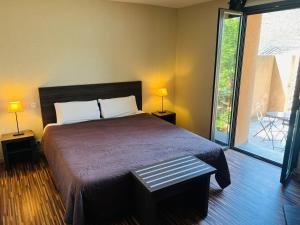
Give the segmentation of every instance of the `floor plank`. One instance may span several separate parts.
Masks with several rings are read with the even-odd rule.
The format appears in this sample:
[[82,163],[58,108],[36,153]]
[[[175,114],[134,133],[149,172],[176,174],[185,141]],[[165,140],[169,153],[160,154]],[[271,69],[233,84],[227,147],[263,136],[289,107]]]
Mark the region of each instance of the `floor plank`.
[[[232,182],[231,186],[222,191],[217,185],[214,179],[212,180],[210,193],[209,214],[205,220],[201,220],[196,212],[192,209],[163,209],[161,213],[163,218],[163,224],[170,225],[212,225],[220,224],[225,225],[262,225],[279,225],[284,224],[284,216],[282,208],[284,204],[296,205],[300,205],[300,182],[299,178],[294,178],[287,187],[283,187],[279,182],[280,174],[280,168],[231,150],[227,150],[226,154],[231,172]],[[47,224],[45,225],[63,224],[64,207],[60,196],[51,180],[49,169],[47,163],[42,159],[38,164],[21,164],[17,165],[9,172],[0,167],[0,224],[7,225],[15,224],[34,225]],[[117,225],[131,225],[138,224],[133,217],[129,217],[120,220],[114,221],[110,224]]]

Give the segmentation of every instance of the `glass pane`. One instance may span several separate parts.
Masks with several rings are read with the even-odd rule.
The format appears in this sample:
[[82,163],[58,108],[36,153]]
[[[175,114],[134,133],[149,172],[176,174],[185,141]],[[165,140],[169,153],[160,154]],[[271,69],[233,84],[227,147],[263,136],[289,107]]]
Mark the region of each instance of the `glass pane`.
[[[300,30],[294,29],[300,26],[296,19],[300,18],[300,9],[294,9],[260,14],[248,15],[244,43],[242,72],[239,82],[239,94],[235,127],[234,147],[255,156],[278,165],[282,165],[285,152],[285,149],[289,149],[289,130],[293,128],[293,122],[295,111],[293,104],[298,101],[294,96],[297,92],[296,88],[300,56],[300,41],[295,41],[295,36],[299,36]],[[286,25],[288,20],[289,26]]]
[[232,114],[234,93],[236,76],[237,58],[238,54],[239,38],[240,31],[241,17],[239,16],[233,15],[230,13],[224,12],[221,37],[221,47],[219,43],[220,50],[219,55],[217,74],[217,88],[215,102],[216,102],[215,111],[215,129],[214,134],[215,140],[226,145],[230,144],[229,143],[229,139],[231,128],[231,118]]
[[299,132],[299,110],[297,110],[295,118],[294,126],[291,133],[292,134],[290,138],[289,136],[289,142],[287,148],[285,152],[285,156],[283,164],[282,172],[281,177],[281,182],[284,183],[288,181],[288,179],[293,171],[297,166],[297,160],[298,158],[297,149],[299,149],[299,143],[297,143],[297,136]]

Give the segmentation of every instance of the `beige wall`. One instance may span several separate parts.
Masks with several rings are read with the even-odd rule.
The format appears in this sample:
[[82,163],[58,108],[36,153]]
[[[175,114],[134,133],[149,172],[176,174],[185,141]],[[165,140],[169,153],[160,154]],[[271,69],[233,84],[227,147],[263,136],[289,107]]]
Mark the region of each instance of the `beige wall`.
[[278,55],[275,57],[275,61],[274,65],[270,92],[269,111],[288,111],[288,99],[293,97],[293,92],[291,89],[290,83],[294,80],[297,73],[297,59],[294,55],[288,54],[284,54],[282,55]]
[[[12,0],[1,2],[0,15],[0,134],[15,131],[15,117],[7,112],[7,102],[18,99],[23,101],[25,105],[25,111],[19,115],[21,129],[29,128],[34,130],[40,138],[42,129],[38,95],[38,86],[49,86],[111,82],[138,80],[143,80],[143,89],[144,111],[152,111],[160,108],[160,98],[153,93],[160,87],[166,86],[169,91],[169,95],[165,102],[168,109],[173,109],[174,97],[174,85],[176,49],[176,10],[167,8],[133,4],[115,3],[98,0]],[[32,103],[36,103],[37,108],[32,108]]]
[[[217,26],[218,8],[227,6],[227,0],[219,0],[177,10],[161,7],[157,7],[134,4],[116,3],[98,0],[26,0],[3,1],[0,10],[0,74],[0,133],[15,131],[15,121],[13,115],[6,112],[6,105],[7,101],[18,99],[23,101],[25,105],[25,112],[19,114],[21,128],[33,129],[40,138],[42,131],[41,118],[37,88],[41,86],[49,86],[139,80],[143,80],[144,111],[154,111],[160,106],[160,99],[154,95],[157,88],[165,86],[169,89],[170,96],[166,100],[166,108],[173,110],[173,104],[177,103],[178,124],[204,136],[208,137],[209,133],[215,52]],[[178,97],[176,103],[174,98],[175,93]],[[178,71],[175,82],[175,70]],[[36,108],[32,107],[36,103]]]
[[179,125],[184,127],[205,137],[209,137],[211,117],[212,91],[213,86],[215,59],[215,54],[218,12],[218,8],[223,8],[227,7],[227,0],[218,0],[211,2],[205,3],[194,6],[181,9],[178,10],[177,41],[177,62],[175,88],[175,107]]
[[256,70],[255,75],[253,96],[252,105],[252,118],[256,117],[256,103],[258,102],[262,103],[264,108],[263,113],[270,111],[289,111],[288,106],[288,99],[293,98],[294,86],[290,84],[295,80],[295,77],[297,73],[297,67],[298,57],[290,54],[282,54],[284,55],[268,56],[257,56],[256,63]]
[[254,80],[253,100],[252,101],[252,110],[251,117],[256,117],[257,107],[256,108],[257,103],[262,104],[263,108],[262,114],[269,110],[268,109],[270,94],[270,92],[272,77],[274,65],[274,60],[275,60],[274,56],[257,56],[256,63],[256,68]]
[[20,122],[21,128],[30,128],[40,134],[41,130],[40,108],[32,109],[30,103],[38,103],[38,95],[37,88],[41,86],[48,86],[138,80],[142,80],[144,87],[144,110],[149,111],[158,109],[160,99],[152,94],[157,87],[165,86],[169,88],[170,95],[166,103],[168,108],[172,108],[172,104],[174,100],[174,79],[176,36],[176,9],[130,4],[114,3],[98,0],[29,0],[25,1],[19,0],[2,1],[0,9],[0,122],[0,133],[15,131],[15,125],[14,117],[6,112],[6,101],[20,99],[26,104],[25,112],[20,114]]
[[270,92],[270,96],[268,108],[268,111],[284,111],[285,102],[286,100],[285,96],[285,92],[279,69],[278,67],[277,60],[276,60],[274,64],[274,66],[272,76]]
[[259,43],[259,38],[261,26],[261,15],[256,15],[252,16],[249,16],[247,22],[247,26],[245,42],[242,71],[238,109],[237,122],[235,142],[235,146],[243,143],[248,140],[249,124],[251,117],[251,113],[253,94],[256,64],[257,55]]

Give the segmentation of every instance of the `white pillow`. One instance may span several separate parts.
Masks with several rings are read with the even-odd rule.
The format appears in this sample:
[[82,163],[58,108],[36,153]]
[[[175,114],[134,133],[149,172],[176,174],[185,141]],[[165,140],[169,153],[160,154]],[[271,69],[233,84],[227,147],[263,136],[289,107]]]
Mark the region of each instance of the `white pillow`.
[[135,97],[136,96],[132,96],[116,98],[106,99],[99,99],[100,106],[101,108],[101,113],[103,118],[110,118],[126,116],[137,114],[138,110]]
[[61,125],[64,124],[68,124],[86,121],[100,119],[100,112],[97,100],[92,100],[94,101],[79,101],[60,103],[56,103],[54,104],[56,112],[57,122],[57,124]]

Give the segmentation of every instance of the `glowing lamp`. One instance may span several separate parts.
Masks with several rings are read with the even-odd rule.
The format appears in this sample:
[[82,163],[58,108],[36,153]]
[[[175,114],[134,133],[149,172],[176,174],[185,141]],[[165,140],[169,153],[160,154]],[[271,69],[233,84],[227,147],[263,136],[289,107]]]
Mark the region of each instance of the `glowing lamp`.
[[166,113],[166,112],[163,107],[163,105],[164,97],[168,95],[168,92],[166,88],[160,88],[158,93],[160,94],[158,95],[162,97],[162,107],[161,111],[158,112],[160,113]]
[[17,114],[18,112],[22,112],[23,111],[23,107],[20,101],[15,101],[11,102],[8,102],[8,112],[11,113],[15,113],[16,122],[17,126],[17,133],[13,135],[16,136],[22,135],[25,133],[20,133],[18,120],[18,116]]
[[159,96],[163,97],[168,95],[168,92],[166,88],[162,88],[160,89],[159,90]]

